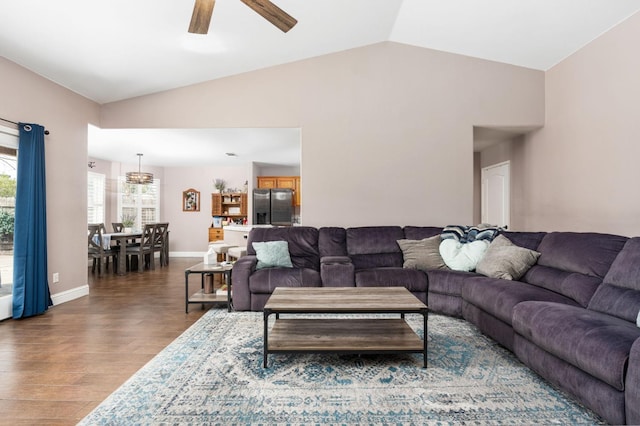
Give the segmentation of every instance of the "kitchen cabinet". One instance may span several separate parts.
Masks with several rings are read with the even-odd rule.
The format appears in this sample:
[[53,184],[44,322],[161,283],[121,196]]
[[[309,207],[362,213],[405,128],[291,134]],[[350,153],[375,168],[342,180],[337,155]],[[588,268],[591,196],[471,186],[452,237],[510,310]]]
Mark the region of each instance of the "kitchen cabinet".
[[220,216],[230,218],[235,221],[245,219],[247,216],[247,193],[212,193],[212,216]]
[[209,235],[208,240],[209,242],[216,241],[220,241],[224,240],[224,229],[222,228],[216,228],[210,227],[209,230]]
[[277,177],[273,177],[261,176],[257,178],[258,182],[257,183],[257,188],[261,188],[268,189],[277,188],[277,181],[278,183]]
[[[235,222],[244,222],[247,217],[248,208],[247,203],[247,193],[211,193],[211,212],[212,216],[218,216],[223,218],[223,220],[229,219]],[[224,240],[224,229],[211,227],[209,230],[209,241]]]

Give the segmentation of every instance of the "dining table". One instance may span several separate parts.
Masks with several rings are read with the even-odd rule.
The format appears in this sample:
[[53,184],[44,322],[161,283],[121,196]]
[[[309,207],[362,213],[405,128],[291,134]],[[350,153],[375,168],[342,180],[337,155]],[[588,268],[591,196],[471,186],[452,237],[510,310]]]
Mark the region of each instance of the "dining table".
[[142,232],[122,232],[118,233],[111,233],[109,234],[111,242],[116,241],[119,247],[118,262],[117,275],[126,275],[126,251],[127,243],[131,240],[139,240],[142,236]]

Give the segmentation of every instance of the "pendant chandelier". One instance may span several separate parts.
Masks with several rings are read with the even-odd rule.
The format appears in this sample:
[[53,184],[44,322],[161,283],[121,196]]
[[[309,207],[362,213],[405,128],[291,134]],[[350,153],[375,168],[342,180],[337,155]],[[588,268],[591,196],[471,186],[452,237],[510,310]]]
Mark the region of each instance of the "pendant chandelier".
[[154,178],[152,173],[145,173],[141,172],[141,158],[143,155],[142,153],[138,153],[139,161],[139,167],[137,172],[126,172],[126,183],[131,184],[149,184],[154,182]]

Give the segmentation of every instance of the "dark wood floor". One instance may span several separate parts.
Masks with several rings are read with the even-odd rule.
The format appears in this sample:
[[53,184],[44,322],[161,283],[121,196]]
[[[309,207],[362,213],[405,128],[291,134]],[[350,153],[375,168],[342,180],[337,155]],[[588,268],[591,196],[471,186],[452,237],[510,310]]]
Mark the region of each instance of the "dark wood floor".
[[[22,320],[7,320],[0,322],[0,425],[74,425],[200,317],[205,311],[198,305],[191,305],[189,314],[184,313],[184,270],[202,259],[172,258],[169,266],[160,268],[156,265],[155,271],[131,272],[122,278],[109,273],[101,278],[95,278],[89,273],[90,295],[51,308],[44,315]],[[195,291],[199,276],[192,276],[190,280]]]

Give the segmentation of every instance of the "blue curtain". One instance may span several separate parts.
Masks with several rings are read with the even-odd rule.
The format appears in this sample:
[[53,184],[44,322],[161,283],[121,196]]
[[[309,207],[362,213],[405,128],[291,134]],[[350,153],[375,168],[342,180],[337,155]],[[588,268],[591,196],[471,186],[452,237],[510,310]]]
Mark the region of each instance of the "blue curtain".
[[46,197],[44,127],[34,124],[19,123],[19,137],[14,239],[14,259],[13,318],[17,319],[42,314],[52,305],[48,283],[47,254]]

